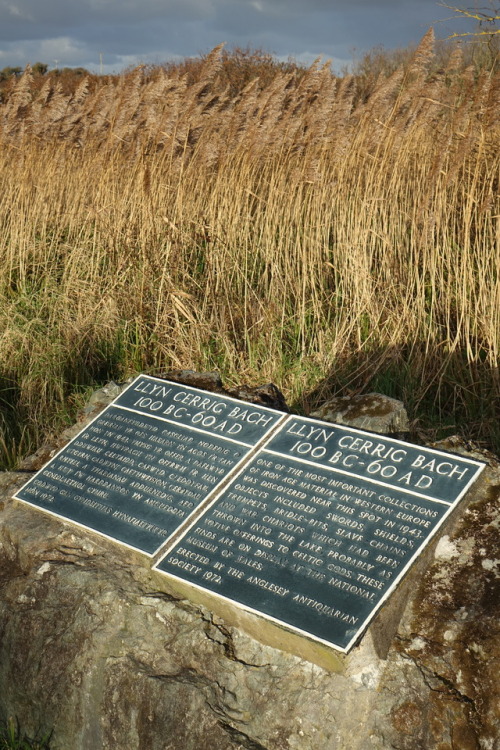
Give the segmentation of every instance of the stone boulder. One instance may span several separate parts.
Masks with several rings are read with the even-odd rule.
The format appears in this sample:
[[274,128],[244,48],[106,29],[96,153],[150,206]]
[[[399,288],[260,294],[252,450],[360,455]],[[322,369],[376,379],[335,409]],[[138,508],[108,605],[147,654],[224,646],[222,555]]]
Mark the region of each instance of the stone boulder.
[[168,579],[152,571],[146,558],[103,538],[12,500],[12,494],[28,479],[33,468],[0,474],[0,717],[16,716],[27,734],[53,729],[52,750],[367,750],[497,750],[500,746],[500,686],[497,675],[500,656],[500,584],[498,550],[500,467],[496,458],[453,439],[435,447],[489,462],[479,481],[376,617],[359,644],[350,653],[341,672],[334,673],[275,647],[266,646],[198,604],[176,597],[168,587]]
[[288,412],[289,410],[283,395],[275,385],[271,383],[260,386],[249,386],[245,384],[231,388],[224,388],[219,373],[215,372],[198,373],[190,370],[175,370],[164,373],[160,377],[194,387],[218,393],[242,400],[283,411]]
[[408,432],[410,428],[406,410],[402,402],[384,395],[375,393],[370,394],[331,398],[310,414],[311,417],[374,432],[381,434],[398,434]]

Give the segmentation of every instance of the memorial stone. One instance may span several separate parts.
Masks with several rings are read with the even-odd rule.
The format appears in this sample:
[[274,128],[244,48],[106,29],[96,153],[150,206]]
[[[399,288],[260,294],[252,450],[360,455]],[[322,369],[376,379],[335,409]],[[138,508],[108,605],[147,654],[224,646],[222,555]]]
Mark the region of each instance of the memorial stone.
[[178,383],[141,375],[17,492],[15,498],[153,557],[154,569],[171,581],[236,607],[310,641],[347,653],[420,553],[480,473],[484,463],[343,426],[297,416]]

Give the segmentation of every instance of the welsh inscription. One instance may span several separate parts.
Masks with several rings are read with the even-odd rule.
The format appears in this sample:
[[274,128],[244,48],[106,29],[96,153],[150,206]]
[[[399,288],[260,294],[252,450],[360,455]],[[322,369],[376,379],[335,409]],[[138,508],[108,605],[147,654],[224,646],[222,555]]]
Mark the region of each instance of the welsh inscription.
[[16,497],[54,514],[82,525],[150,555],[154,553],[207,498],[283,415],[271,410],[165,381],[141,376],[17,493]]

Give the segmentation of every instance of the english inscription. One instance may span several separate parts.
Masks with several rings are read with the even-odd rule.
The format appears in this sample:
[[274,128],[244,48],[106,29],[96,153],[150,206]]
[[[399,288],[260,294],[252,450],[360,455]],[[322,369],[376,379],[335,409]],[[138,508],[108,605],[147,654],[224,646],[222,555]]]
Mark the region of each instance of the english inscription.
[[385,599],[481,469],[481,463],[372,435],[302,418],[290,417],[241,471],[159,564],[157,569],[185,580],[347,652]]

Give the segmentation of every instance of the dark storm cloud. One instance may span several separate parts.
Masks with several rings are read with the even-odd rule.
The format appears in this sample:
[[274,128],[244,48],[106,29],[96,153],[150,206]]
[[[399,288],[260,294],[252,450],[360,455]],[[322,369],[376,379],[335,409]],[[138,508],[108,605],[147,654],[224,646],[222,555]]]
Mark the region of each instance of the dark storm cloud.
[[137,2],[130,0],[45,0],[0,0],[0,38],[5,40],[22,39],[40,39],[65,33],[69,29],[94,27],[97,31],[100,25],[116,29],[118,33],[123,27],[138,24],[152,23],[165,20],[180,23],[205,17],[211,13],[211,3],[204,0],[143,0]]
[[105,58],[106,70],[116,69],[143,61],[160,62],[171,58],[195,55],[209,50],[224,40],[228,45],[259,47],[283,57],[289,56],[306,61],[318,56],[346,62],[354,49],[361,52],[379,44],[391,48],[418,41],[432,24],[450,13],[431,0],[139,0],[0,0],[0,65],[21,65],[38,60],[68,65],[82,65],[95,68],[101,55]]
[[232,34],[280,32],[284,41],[290,37],[317,45],[318,41],[330,44],[345,42],[346,29],[349,33],[350,43],[370,47],[381,43],[389,47],[403,45],[422,36],[430,25],[442,18],[442,10],[434,0],[346,0],[310,0],[306,3],[301,0],[245,0],[234,2],[219,0],[215,7],[216,13],[206,22],[219,32]]

